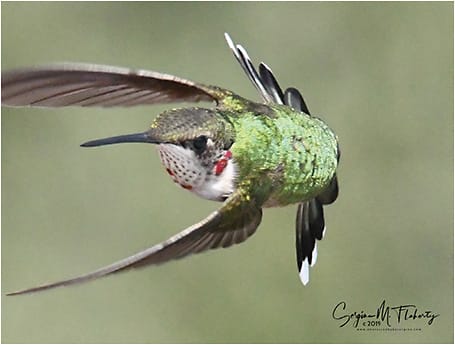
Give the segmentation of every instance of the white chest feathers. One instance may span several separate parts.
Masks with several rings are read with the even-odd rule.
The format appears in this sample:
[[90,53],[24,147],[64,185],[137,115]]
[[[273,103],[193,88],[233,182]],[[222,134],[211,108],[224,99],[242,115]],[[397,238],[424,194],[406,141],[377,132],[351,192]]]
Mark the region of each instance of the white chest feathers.
[[210,157],[204,158],[198,157],[193,150],[176,145],[170,144],[159,144],[158,149],[160,158],[168,173],[174,181],[184,188],[193,192],[203,198],[217,201],[221,201],[227,198],[235,189],[236,165],[230,151],[221,152],[221,154],[210,159]]

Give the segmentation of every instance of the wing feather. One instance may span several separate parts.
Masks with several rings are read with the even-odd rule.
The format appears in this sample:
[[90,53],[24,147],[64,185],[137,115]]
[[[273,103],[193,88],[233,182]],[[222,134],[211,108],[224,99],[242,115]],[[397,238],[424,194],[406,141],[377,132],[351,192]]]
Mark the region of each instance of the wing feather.
[[99,106],[103,107],[144,105],[151,104],[178,102],[220,101],[224,90],[204,85],[170,75],[156,72],[90,64],[59,64],[32,69],[13,70],[2,74],[2,105],[17,106],[61,107],[66,106]]
[[244,241],[255,232],[262,218],[262,210],[243,190],[237,190],[228,198],[220,209],[214,212],[202,221],[184,230],[165,241],[126,258],[87,274],[73,278],[10,293],[7,295],[14,295],[23,294],[45,290],[57,287],[80,283],[99,278],[112,273],[123,271],[128,269],[164,263],[171,260],[182,258],[188,255],[222,247],[225,248]]

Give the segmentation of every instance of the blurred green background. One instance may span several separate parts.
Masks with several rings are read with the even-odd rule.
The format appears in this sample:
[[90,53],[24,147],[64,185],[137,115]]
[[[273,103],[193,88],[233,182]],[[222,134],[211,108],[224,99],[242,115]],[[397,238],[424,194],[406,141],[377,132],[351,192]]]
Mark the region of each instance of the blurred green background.
[[[92,62],[156,70],[202,82],[223,86],[254,100],[260,99],[235,61],[224,40],[224,31],[246,47],[256,64],[263,60],[271,66],[282,86],[295,86],[302,91],[312,112],[326,120],[339,136],[342,155],[339,177],[341,193],[337,202],[326,210],[327,235],[319,245],[319,263],[312,269],[310,285],[303,287],[297,276],[294,247],[295,207],[267,209],[258,232],[249,241],[228,250],[215,251],[160,266],[113,276],[89,284],[21,297],[4,297],[5,292],[90,271],[158,242],[201,219],[219,206],[176,187],[162,168],[154,148],[148,145],[123,145],[92,149],[80,149],[79,144],[89,139],[144,130],[164,106],[123,109],[2,109],[2,342],[70,342],[191,342],[212,343],[285,342],[289,343],[322,342],[453,342],[453,3],[75,3],[2,3],[2,69],[62,61]],[[420,319],[403,326],[420,327],[422,331],[357,331],[351,326],[342,327],[330,316],[336,303],[346,300],[349,311],[374,311],[384,298],[390,305],[409,304],[441,314],[430,327]]]

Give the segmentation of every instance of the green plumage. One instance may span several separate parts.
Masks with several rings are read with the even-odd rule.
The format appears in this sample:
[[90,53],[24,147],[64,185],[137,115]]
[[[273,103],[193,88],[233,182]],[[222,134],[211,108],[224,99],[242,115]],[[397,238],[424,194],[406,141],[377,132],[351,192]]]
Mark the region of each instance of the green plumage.
[[181,143],[202,135],[212,138],[220,149],[229,147],[237,167],[236,182],[237,187],[244,188],[264,206],[283,206],[307,200],[321,193],[328,185],[334,176],[337,165],[337,137],[322,120],[304,114],[284,105],[262,105],[237,97],[215,109],[193,108],[173,109],[160,114],[151,125],[149,135],[159,142]]
[[298,112],[288,106],[258,104],[237,96],[229,99],[216,109],[194,108],[173,109],[160,114],[151,125],[150,136],[161,142],[180,143],[202,135],[212,138],[220,149],[229,147],[237,167],[236,185],[241,188],[246,188],[252,196],[258,199],[263,206],[283,206],[307,200],[321,193],[328,185],[334,176],[337,165],[337,138],[330,128],[320,119]]
[[265,202],[265,206],[282,206],[310,199],[325,189],[333,177],[337,166],[337,143],[336,136],[324,122],[316,118],[297,112],[286,106],[273,106],[274,116],[247,113],[240,117],[233,116],[231,120],[234,125],[236,133],[236,140],[231,149],[233,156],[239,167],[239,181],[255,180],[255,188],[260,192],[262,185],[272,185],[269,196]]
[[11,294],[23,294],[83,282],[124,270],[162,263],[211,249],[230,246],[244,241],[254,233],[262,220],[262,208],[298,204],[296,223],[296,257],[301,281],[306,285],[309,280],[309,266],[314,264],[317,256],[316,241],[322,239],[325,229],[323,206],[334,202],[338,195],[338,183],[336,172],[339,156],[336,136],[322,120],[312,117],[299,91],[289,87],[283,92],[269,68],[262,62],[256,72],[243,46],[234,44],[226,33],[226,40],[235,57],[264,100],[262,104],[250,101],[224,88],[205,85],[162,73],[97,65],[70,64],[12,71],[2,74],[2,105],[58,107],[67,106],[127,106],[179,102],[211,101],[217,103],[215,108],[194,107],[171,109],[158,115],[147,131],[88,141],[80,146],[89,147],[129,142],[141,142],[157,145],[162,162],[173,181],[203,198],[224,202],[219,209],[202,220],[164,241],[105,267],[77,277],[18,291]]

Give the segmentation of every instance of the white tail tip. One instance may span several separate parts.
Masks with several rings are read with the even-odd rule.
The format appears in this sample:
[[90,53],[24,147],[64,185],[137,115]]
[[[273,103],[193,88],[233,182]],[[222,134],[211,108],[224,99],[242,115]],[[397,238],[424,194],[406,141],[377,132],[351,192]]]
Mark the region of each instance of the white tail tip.
[[302,265],[299,274],[300,279],[304,285],[307,285],[309,281],[309,267],[308,258],[306,258],[302,263]]

